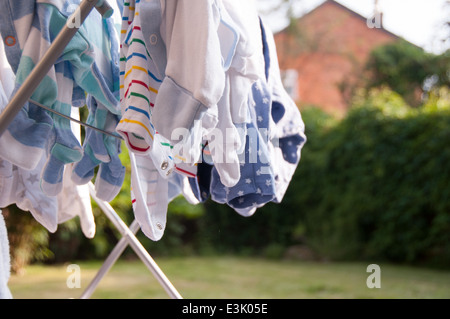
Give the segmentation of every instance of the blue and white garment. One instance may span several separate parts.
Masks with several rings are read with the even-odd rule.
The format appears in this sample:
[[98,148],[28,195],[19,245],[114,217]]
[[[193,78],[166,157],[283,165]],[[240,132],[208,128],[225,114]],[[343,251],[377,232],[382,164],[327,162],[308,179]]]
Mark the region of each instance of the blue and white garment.
[[226,187],[221,183],[218,175],[213,167],[210,186],[211,199],[219,203],[227,204],[240,214],[244,216],[252,216],[258,208],[269,202],[280,203],[282,200],[300,160],[301,150],[306,141],[304,124],[297,106],[284,89],[281,79],[275,44],[272,33],[264,25],[260,19],[261,35],[264,58],[264,76],[253,85],[248,107],[251,120],[247,125],[247,141],[245,151],[245,161],[241,161],[241,179],[235,187]]
[[246,130],[246,135],[245,152],[241,155],[240,174],[241,177],[238,183],[232,187],[226,187],[220,182],[220,178],[215,168],[212,169],[211,186],[211,199],[217,202],[227,204],[240,214],[244,216],[249,216],[253,215],[256,209],[275,199],[275,183],[268,145],[271,102],[270,94],[267,87],[263,81],[258,81],[253,85],[248,107],[250,121],[247,125]]
[[[89,193],[87,185],[79,186],[74,184],[71,179],[71,173],[72,165],[67,165],[64,174],[63,190],[57,196],[53,197],[46,196],[39,185],[39,177],[46,161],[45,155],[43,156],[37,166],[31,170],[27,170],[12,164],[0,158],[0,209],[15,204],[23,211],[29,211],[36,220],[50,232],[54,233],[57,229],[57,225],[63,223],[79,215],[81,228],[86,237],[91,238],[95,235],[95,225]],[[14,80],[15,76],[4,54],[3,45],[1,42],[0,45],[0,112],[4,109],[14,88]],[[81,130],[80,125],[72,122],[71,127],[76,137],[81,140]],[[79,108],[72,108],[71,118],[79,119]]]
[[[42,191],[39,184],[39,177],[46,160],[43,156],[40,161],[34,169],[27,170],[12,164],[0,157],[0,208],[5,208],[15,203],[22,211],[30,211],[33,217],[50,232],[56,232],[58,222],[57,209],[58,201],[56,197],[47,197]],[[0,43],[0,114],[9,102],[12,93],[14,89],[15,75],[10,66],[5,55],[3,43]]]
[[307,140],[305,133],[305,125],[302,119],[300,111],[295,103],[286,91],[282,83],[277,55],[276,47],[273,34],[269,28],[264,23],[261,19],[261,27],[265,60],[265,67],[267,82],[272,101],[271,112],[270,137],[269,150],[271,161],[277,164],[272,166],[274,171],[276,196],[273,202],[280,203],[286,192],[301,158],[301,151]]
[[[95,180],[95,186],[96,196],[101,199],[108,202],[114,199],[120,191],[125,177],[125,168],[122,164],[119,155],[121,149],[120,140],[112,136],[107,135],[90,128],[86,128],[85,133],[85,139],[83,145],[83,155],[82,159],[74,164],[72,175],[72,180],[78,185],[84,185],[94,178],[96,168],[98,168],[97,174]],[[120,119],[118,115],[112,113],[103,105],[91,96],[88,96],[87,105],[89,109],[88,124],[108,132],[114,132],[115,129]]]
[[[118,47],[111,35],[115,32],[111,21],[103,19],[96,10],[92,10],[83,24],[30,98],[68,116],[72,106],[83,106],[86,102],[86,93],[91,95],[113,114],[120,115],[118,100],[119,90]],[[83,151],[80,144],[71,132],[69,120],[48,113],[32,103],[26,103],[0,139],[0,156],[12,163],[26,169],[34,169],[39,162],[42,156],[47,156],[47,164],[43,171],[41,182],[43,190],[50,196],[55,196],[61,191],[64,168],[66,164],[80,161],[83,157]],[[80,4],[79,0],[66,1],[62,0],[4,0],[4,7],[0,14],[0,31],[5,44],[6,54],[16,76],[16,91],[48,49],[61,29],[65,26],[67,19]],[[29,156],[23,157],[24,152]],[[2,147],[8,144],[8,148]]]
[[241,2],[233,0],[223,0],[221,9],[223,24],[227,26],[219,35],[221,45],[227,49],[222,51],[229,53],[223,55],[226,62],[224,70],[226,71],[225,86],[222,96],[218,103],[218,122],[216,127],[223,139],[223,145],[214,140],[217,131],[212,132],[213,137],[208,136],[204,137],[209,144],[209,148],[215,168],[220,177],[222,184],[227,187],[234,187],[240,179],[239,154],[243,153],[245,147],[246,123],[250,121],[247,110],[248,99],[254,83],[263,77],[263,67],[264,59],[262,55],[262,44],[258,35],[260,31],[258,14],[256,7],[256,1],[252,0]]

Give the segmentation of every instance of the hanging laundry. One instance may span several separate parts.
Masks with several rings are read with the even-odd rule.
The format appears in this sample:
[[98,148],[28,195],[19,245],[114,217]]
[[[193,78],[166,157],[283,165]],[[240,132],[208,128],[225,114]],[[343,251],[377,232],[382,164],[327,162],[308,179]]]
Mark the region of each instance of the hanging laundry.
[[[33,94],[31,99],[68,116],[72,107],[86,105],[86,93],[93,96],[113,114],[120,115],[118,100],[119,93],[118,80],[118,46],[115,47],[112,35],[115,31],[112,22],[103,19],[94,9],[76,34],[64,50],[61,56]],[[44,155],[48,158],[41,177],[42,189],[50,196],[56,196],[62,189],[64,166],[82,160],[84,152],[80,144],[71,132],[69,120],[47,112],[32,103],[26,103],[0,139],[0,156],[12,163],[25,169],[34,169]],[[9,61],[17,78],[16,91],[50,46],[58,33],[65,24],[68,16],[76,9],[80,2],[79,0],[64,1],[60,0],[36,1],[27,0],[15,1],[5,1],[5,9],[0,12],[0,31],[6,45],[5,49]],[[113,152],[116,159],[120,150],[116,148]],[[24,152],[30,156],[24,157]],[[8,148],[3,147],[7,144]]]
[[[120,46],[120,97],[122,116],[120,121],[116,128],[117,132],[123,137],[130,153],[131,171],[131,192],[134,214],[145,235],[154,240],[159,240],[165,228],[165,222],[167,210],[168,180],[162,177],[173,172],[174,162],[170,152],[171,146],[169,141],[158,135],[151,121],[151,109],[154,105],[155,96],[158,92],[159,86],[162,81],[162,75],[154,62],[156,58],[152,57],[147,48],[143,34],[140,16],[140,2],[131,0],[124,3],[123,7]],[[155,198],[157,187],[164,190],[164,196],[160,199],[158,207]]]
[[224,144],[213,142],[209,136],[205,137],[209,145],[208,149],[211,154],[215,169],[220,177],[220,182],[227,187],[234,187],[241,178],[240,173],[239,155],[243,154],[245,148],[247,123],[252,121],[248,116],[248,99],[253,85],[262,75],[263,58],[262,53],[262,45],[258,35],[259,31],[259,20],[255,1],[249,1],[241,2],[233,0],[223,0],[221,12],[224,21],[229,28],[227,33],[219,33],[220,43],[230,43],[230,34],[229,30],[233,30],[235,34],[235,43],[233,43],[233,54],[226,70],[225,90],[218,104],[218,114],[219,120],[217,126],[220,136],[223,136]]
[[[226,204],[233,208],[236,212],[244,216],[252,216],[257,209],[270,202],[280,203],[286,191],[300,159],[301,150],[306,140],[304,132],[304,124],[299,111],[293,100],[289,97],[282,84],[273,35],[264,25],[263,21],[258,18],[259,34],[254,34],[253,38],[259,38],[261,42],[264,61],[260,66],[259,80],[252,84],[252,92],[248,94],[247,105],[248,116],[251,120],[246,126],[246,134],[245,153],[241,154],[240,167],[240,180],[234,187],[226,187],[222,182],[215,163],[210,175],[205,175],[202,183],[208,185],[208,178],[210,178],[210,191],[211,199],[219,203]],[[192,184],[194,190],[198,190],[198,185]]]
[[[217,30],[221,20],[217,1],[209,0],[181,1],[130,1],[123,2],[123,18],[121,38],[121,64],[120,73],[122,117],[116,130],[124,139],[130,152],[134,153],[137,164],[132,179],[133,196],[136,201],[133,207],[144,233],[149,237],[156,240],[160,238],[165,227],[165,216],[167,212],[168,194],[158,199],[164,204],[151,205],[154,191],[150,191],[150,196],[142,192],[154,189],[155,180],[160,188],[168,190],[170,177],[174,172],[194,179],[197,173],[197,162],[201,154],[201,142],[207,126],[214,127],[217,122],[216,106],[224,87],[224,76],[223,62]],[[193,14],[199,18],[192,24]],[[155,176],[153,172],[158,172],[159,176]]]
[[132,196],[135,215],[146,235],[153,240],[159,240],[163,235],[166,224],[167,204],[178,195],[183,195],[192,205],[204,202],[209,199],[228,205],[243,216],[250,216],[267,203],[281,201],[300,159],[301,149],[306,140],[300,112],[283,88],[272,34],[263,24],[258,15],[255,1],[215,0],[175,1],[130,0],[123,2],[121,40],[121,104],[122,118],[116,130],[124,139],[132,155]]
[[[16,204],[21,209],[25,211],[30,211],[34,218],[47,229],[51,232],[55,232],[58,224],[57,209],[58,202],[56,198],[50,198],[45,195],[40,188],[39,183],[39,177],[45,163],[45,157],[41,157],[40,161],[34,169],[27,170],[15,165],[0,157],[0,208],[4,208],[12,204]],[[11,95],[14,89],[14,82],[15,76],[5,55],[3,44],[0,44],[0,92],[3,92],[2,103],[0,103],[0,113],[8,103]],[[22,156],[26,157],[23,153]]]
[[95,224],[87,185],[79,186],[75,184],[71,181],[71,166],[67,165],[64,175],[62,191],[55,197],[47,196],[42,190],[39,184],[39,175],[45,163],[44,157],[34,170],[27,170],[16,166],[0,158],[0,208],[4,208],[10,205],[14,204],[23,211],[29,211],[35,219],[50,232],[55,233],[58,225],[79,215],[82,230],[87,238],[93,238],[95,231]]
[[[148,1],[130,0],[121,5],[120,49],[113,35],[114,24],[103,21],[98,15],[95,21],[106,28],[107,39],[99,40],[93,28],[81,29],[84,38],[74,38],[45,80],[46,90],[38,90],[32,98],[68,116],[73,106],[87,106],[89,111],[88,124],[110,132],[114,130],[123,137],[129,150],[132,164],[131,181],[133,211],[144,233],[154,241],[162,238],[166,225],[167,204],[180,193],[193,205],[209,199],[228,205],[243,216],[250,216],[268,202],[281,202],[300,159],[301,150],[306,140],[300,112],[283,88],[272,34],[259,19],[254,0],[242,3],[232,0]],[[84,185],[94,178],[97,169],[95,189],[99,199],[111,201],[120,190],[125,172],[119,158],[120,140],[87,128],[83,145],[73,134],[69,121],[48,113],[32,103],[27,103],[15,119],[28,133],[37,132],[27,136],[10,127],[0,143],[13,142],[17,147],[0,155],[6,165],[11,163],[10,170],[2,176],[10,179],[24,169],[29,173],[34,169],[42,173],[41,187],[51,200],[66,192],[64,181],[69,175],[74,185]],[[68,6],[78,1],[37,1],[36,7],[31,8],[29,1],[23,1],[20,15],[25,23],[18,29],[20,36],[15,37],[13,18],[0,25],[12,35],[1,34],[10,48],[6,50],[10,61],[15,62],[19,86],[39,57],[25,54],[18,60],[12,53],[19,47],[27,54],[34,42],[43,50],[48,47],[57,30],[45,24],[51,21],[60,26],[69,13]],[[95,224],[89,206],[81,210],[83,232],[90,238],[95,232]],[[48,220],[36,213],[37,218],[53,230],[54,224],[72,217],[56,200],[61,214]],[[22,162],[18,158],[19,153],[34,150],[34,155]],[[87,198],[80,196],[79,204],[83,206]],[[17,3],[9,1],[8,6],[16,8]],[[190,18],[199,17],[193,25]],[[51,139],[41,140],[48,133]],[[41,33],[46,25],[48,33]],[[82,55],[86,49],[91,55]],[[115,66],[120,56],[120,66]]]
[[[178,141],[171,138],[175,129],[186,129],[190,132],[202,132],[194,129],[194,125],[201,125],[201,120],[207,110],[217,104],[223,93],[225,77],[220,43],[217,31],[221,22],[219,1],[211,0],[171,1],[160,1],[164,7],[160,10],[153,9],[155,1],[141,2],[142,11],[141,15],[147,18],[143,20],[143,31],[144,39],[148,39],[150,47],[166,45],[166,56],[159,61],[167,61],[162,73],[164,77],[159,90],[152,113],[154,125],[157,131],[174,145]],[[162,20],[160,25],[153,19],[154,15],[161,16]],[[162,38],[154,38],[160,32],[156,30],[161,30]],[[202,138],[193,137],[193,142]]]
[[[79,185],[85,185],[94,178],[96,168],[98,168],[97,174],[95,180],[95,191],[98,198],[108,202],[112,201],[120,191],[125,177],[125,168],[120,161],[119,156],[121,149],[120,140],[88,127],[85,131],[85,137],[83,145],[83,157],[73,165],[72,180]],[[108,111],[106,107],[98,102],[93,96],[88,96],[88,102],[89,114],[87,123],[104,131],[113,132],[120,120],[119,116]]]
[[264,58],[262,54],[262,45],[260,33],[259,17],[255,0],[237,1],[239,0],[223,0],[224,7],[227,11],[237,26],[239,34],[239,40],[233,60],[229,70],[227,71],[230,81],[230,100],[233,123],[245,129],[245,124],[251,121],[248,117],[247,104],[248,97],[252,89],[252,85],[257,81],[262,78],[263,74]]
[[[140,9],[141,2],[128,1],[124,3],[120,50],[120,97],[122,117],[116,128],[117,132],[123,137],[130,151],[140,155],[151,154],[156,156],[161,155],[159,159],[155,158],[155,165],[164,177],[174,165],[171,157],[171,143],[162,136],[156,137],[158,134],[151,120],[151,114],[163,75],[160,71],[165,65],[157,65],[159,49],[154,54],[150,47],[146,44],[142,29]],[[161,40],[159,46],[165,46]],[[158,147],[158,151],[152,150]]]
[[[87,186],[79,186],[74,184],[71,179],[71,165],[66,166],[63,179],[63,191],[56,197],[50,197],[45,194],[40,187],[39,178],[46,162],[46,158],[44,155],[34,169],[28,170],[13,164],[1,158],[0,159],[0,207],[3,208],[15,203],[21,210],[30,212],[35,219],[49,231],[53,233],[57,230],[57,226],[76,216],[80,216],[80,221],[83,232],[87,238],[92,238],[95,233],[95,224],[90,199],[89,192]],[[3,43],[0,43],[0,92],[3,92],[0,101],[0,113],[8,103],[14,89],[14,80],[15,76],[5,54]],[[81,129],[79,125],[71,122],[71,131],[79,142],[81,139]],[[71,117],[79,119],[79,112],[78,108],[72,108],[71,113]]]
[[242,215],[247,216],[252,215],[256,209],[273,200],[275,195],[273,165],[270,161],[268,145],[268,135],[271,100],[269,92],[263,82],[259,81],[253,85],[251,96],[248,107],[249,115],[251,122],[247,123],[246,134],[245,152],[242,154],[240,162],[240,180],[234,187],[225,187],[222,183],[215,168],[213,168],[211,182],[211,197],[214,201],[227,204]]

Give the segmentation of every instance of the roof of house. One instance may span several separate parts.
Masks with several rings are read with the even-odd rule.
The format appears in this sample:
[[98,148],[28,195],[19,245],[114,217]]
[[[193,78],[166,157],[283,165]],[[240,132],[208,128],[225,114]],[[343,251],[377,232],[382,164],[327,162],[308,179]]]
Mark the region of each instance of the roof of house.
[[[328,4],[332,4],[340,8],[345,10],[351,14],[351,15],[355,16],[360,19],[365,23],[367,23],[368,17],[365,17],[358,13],[345,6],[334,0],[326,0],[316,7],[305,14],[299,17],[298,20],[303,18],[322,8],[324,6]],[[383,25],[379,26],[381,27],[377,27],[377,29],[388,34],[389,35],[400,39],[404,39],[402,37],[389,31],[383,27]],[[288,28],[286,26],[286,28],[280,31],[281,32],[282,32]]]

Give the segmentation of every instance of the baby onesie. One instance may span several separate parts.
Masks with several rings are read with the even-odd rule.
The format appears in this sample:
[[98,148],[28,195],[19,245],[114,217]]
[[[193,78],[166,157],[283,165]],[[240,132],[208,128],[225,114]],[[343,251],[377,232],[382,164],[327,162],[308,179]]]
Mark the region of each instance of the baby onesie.
[[[68,115],[72,105],[82,106],[85,102],[85,92],[93,95],[106,106],[111,113],[120,114],[118,107],[118,87],[114,88],[118,74],[118,60],[114,61],[113,51],[110,42],[110,31],[109,22],[102,19],[99,13],[93,9],[77,33],[65,48],[60,58],[40,84],[31,99]],[[43,187],[48,195],[55,195],[62,190],[62,178],[64,165],[81,160],[83,152],[81,146],[71,132],[69,121],[49,114],[32,103],[26,103],[0,139],[0,156],[14,164],[26,169],[34,169],[43,155],[47,157],[47,163],[43,173]],[[61,0],[15,1],[5,1],[5,7],[0,14],[0,30],[6,45],[5,49],[9,61],[17,77],[16,91],[50,46],[61,28],[65,25],[67,18],[79,4],[79,0],[65,1]],[[25,153],[30,155],[26,157],[20,155]],[[117,72],[113,69],[117,63]],[[98,33],[99,28],[104,31]]]
[[[28,170],[22,168],[14,165],[5,160],[0,157],[0,207],[6,207],[12,204],[16,204],[21,210],[30,212],[34,218],[50,232],[55,232],[58,225],[76,216],[79,216],[82,230],[87,238],[92,238],[95,233],[95,224],[88,189],[84,186],[76,186],[71,180],[71,165],[67,165],[64,172],[63,189],[56,197],[49,197],[42,190],[39,183],[39,177],[47,159],[44,155],[38,164],[34,169]],[[8,73],[7,63],[4,63],[2,71],[0,85],[1,88],[5,82],[3,76],[4,72],[10,76],[14,77],[14,74]],[[71,128],[75,136],[79,139],[81,138],[79,125],[72,122]],[[78,108],[73,108],[71,116],[79,119]],[[8,101],[8,100],[0,104],[0,113]],[[12,88],[11,86],[6,93],[6,96],[10,95]],[[10,77],[5,81],[10,81]]]

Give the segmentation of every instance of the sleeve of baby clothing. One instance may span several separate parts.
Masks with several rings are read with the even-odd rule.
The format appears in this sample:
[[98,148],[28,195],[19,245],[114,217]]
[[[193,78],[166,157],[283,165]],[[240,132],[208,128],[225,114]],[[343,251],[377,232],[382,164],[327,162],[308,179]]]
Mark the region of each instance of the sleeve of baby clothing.
[[223,0],[224,7],[232,19],[239,34],[239,40],[237,44],[236,51],[229,70],[228,69],[227,74],[230,79],[230,92],[231,114],[233,123],[242,125],[250,121],[247,111],[247,103],[248,97],[251,92],[253,83],[263,78],[264,74],[261,67],[264,63],[262,52],[261,32],[257,8],[255,0],[238,1],[236,0]]
[[222,24],[229,27],[220,29],[219,38],[222,45],[229,44],[231,31],[235,34],[231,59],[227,64],[224,93],[218,103],[219,122],[217,126],[217,130],[223,138],[221,144],[219,140],[213,141],[211,137],[207,137],[210,145],[211,153],[214,158],[215,168],[221,179],[221,183],[228,187],[234,187],[238,182],[240,177],[239,154],[243,154],[245,148],[247,123],[251,121],[248,115],[248,103],[253,84],[259,79],[263,78],[263,60],[261,39],[259,21],[256,6],[254,1],[239,2],[234,0],[223,0],[221,10]]
[[192,129],[196,121],[200,121],[207,109],[216,104],[222,95],[224,87],[224,74],[220,43],[217,32],[220,22],[220,12],[215,0],[188,0],[172,1],[168,0],[163,2],[161,31],[162,39],[153,36],[150,28],[144,28],[144,38],[151,42],[165,41],[167,56],[167,65],[164,78],[157,96],[153,113],[155,127],[158,132],[174,144],[178,142],[171,139],[173,131],[178,128]]
[[[148,46],[143,35],[143,22],[149,20],[155,24],[154,29],[160,26],[161,16],[159,1],[142,2],[132,0],[124,3],[120,44],[120,102],[122,115],[116,130],[124,139],[129,151],[139,155],[150,155],[149,159],[154,161],[154,166],[163,177],[167,177],[174,169],[174,160],[172,156],[172,144],[155,130],[152,120],[152,113],[163,76],[165,49],[162,41],[158,42],[157,48]],[[142,5],[153,6],[149,13],[153,13],[155,20],[147,16],[143,21]]]

